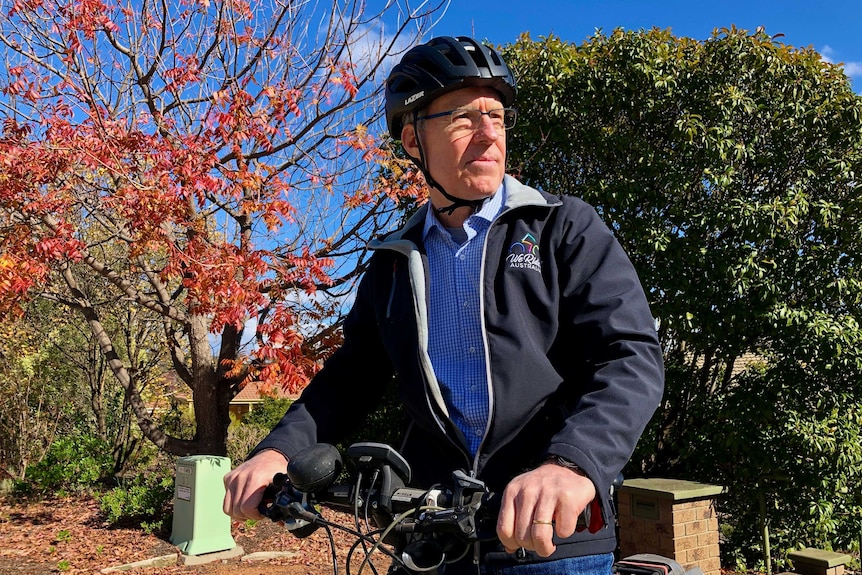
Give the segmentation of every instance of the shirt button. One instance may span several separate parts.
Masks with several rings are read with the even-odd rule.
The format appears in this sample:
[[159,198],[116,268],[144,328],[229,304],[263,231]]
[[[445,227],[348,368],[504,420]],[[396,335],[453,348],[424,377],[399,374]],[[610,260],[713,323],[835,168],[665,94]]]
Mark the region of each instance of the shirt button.
[[468,350],[471,354],[475,353],[475,348],[476,347],[470,346]]

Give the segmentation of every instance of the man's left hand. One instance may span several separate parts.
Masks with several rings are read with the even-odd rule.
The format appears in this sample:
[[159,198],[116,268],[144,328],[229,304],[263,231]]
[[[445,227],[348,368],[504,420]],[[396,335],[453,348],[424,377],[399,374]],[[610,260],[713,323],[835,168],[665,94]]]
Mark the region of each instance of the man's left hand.
[[596,488],[590,479],[576,471],[548,461],[535,469],[515,477],[504,490],[497,525],[497,534],[508,553],[512,553],[519,547],[533,551],[544,557],[550,556],[556,548],[552,540],[554,534],[562,538],[569,537],[575,532],[579,515],[596,497]]

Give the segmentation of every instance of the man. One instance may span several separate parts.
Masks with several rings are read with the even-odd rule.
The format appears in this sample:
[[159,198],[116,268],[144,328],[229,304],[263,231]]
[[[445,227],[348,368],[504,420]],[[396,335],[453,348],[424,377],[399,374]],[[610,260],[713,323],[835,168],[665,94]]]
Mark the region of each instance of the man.
[[[264,487],[299,449],[317,442],[335,443],[375,407],[392,374],[398,375],[399,395],[412,422],[399,449],[412,466],[415,487],[448,482],[454,469],[467,469],[503,497],[497,524],[499,542],[446,567],[446,574],[475,573],[525,574],[610,573],[615,543],[609,490],[660,400],[663,388],[662,355],[646,299],[631,263],[595,211],[580,200],[536,191],[505,175],[506,131],[514,125],[516,84],[510,70],[495,51],[468,38],[443,37],[409,50],[385,83],[387,125],[425,176],[430,200],[401,229],[369,244],[375,251],[344,328],[344,343],[249,459],[226,476],[225,512],[239,519],[259,517],[256,507]],[[589,507],[593,529],[576,529],[577,518]]]

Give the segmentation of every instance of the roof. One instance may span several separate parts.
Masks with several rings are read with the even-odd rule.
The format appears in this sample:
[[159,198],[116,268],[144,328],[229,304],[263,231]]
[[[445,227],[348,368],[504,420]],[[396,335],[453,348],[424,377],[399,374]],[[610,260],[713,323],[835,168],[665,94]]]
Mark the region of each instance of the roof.
[[289,394],[280,386],[272,386],[267,393],[262,394],[257,381],[252,381],[245,385],[236,396],[232,399],[231,404],[249,404],[262,402],[265,396],[277,398],[286,398],[294,400],[298,398],[299,394]]

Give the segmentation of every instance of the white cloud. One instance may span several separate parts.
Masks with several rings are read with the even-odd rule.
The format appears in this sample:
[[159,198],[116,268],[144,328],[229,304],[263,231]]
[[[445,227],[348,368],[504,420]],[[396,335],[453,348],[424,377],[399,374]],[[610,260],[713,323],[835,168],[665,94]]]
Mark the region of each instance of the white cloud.
[[851,77],[862,77],[862,62],[844,62],[844,70],[847,75]]
[[[403,0],[388,0],[383,3],[367,3],[374,5],[361,15],[353,14],[337,14],[333,18],[342,32],[350,31],[346,40],[348,47],[350,60],[355,67],[354,72],[359,76],[367,75],[373,68],[377,69],[376,78],[381,79],[386,77],[394,64],[400,60],[403,53],[416,44],[423,38],[443,15],[437,14],[442,4],[448,6],[448,0],[435,0],[430,7],[427,1],[420,2],[419,7],[411,7],[411,3]],[[329,33],[331,22],[327,17],[321,20],[321,33]]]
[[824,61],[830,63],[837,63],[841,64],[846,75],[850,77],[862,77],[862,62],[854,61],[846,62],[841,62],[833,48],[828,45],[824,45],[819,51]]
[[[377,66],[380,59],[384,57],[384,63],[380,68],[380,72],[384,78],[393,64],[390,60],[398,61],[390,57],[387,48],[394,40],[386,31],[382,22],[378,21],[377,26],[361,26],[354,29],[352,35],[347,41],[350,53],[350,58],[356,69],[356,73],[361,76],[369,73],[372,68]],[[407,39],[395,38],[396,51],[404,50]]]

